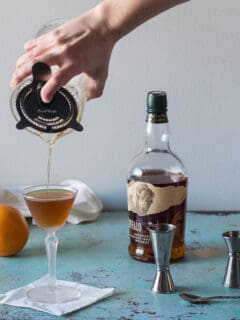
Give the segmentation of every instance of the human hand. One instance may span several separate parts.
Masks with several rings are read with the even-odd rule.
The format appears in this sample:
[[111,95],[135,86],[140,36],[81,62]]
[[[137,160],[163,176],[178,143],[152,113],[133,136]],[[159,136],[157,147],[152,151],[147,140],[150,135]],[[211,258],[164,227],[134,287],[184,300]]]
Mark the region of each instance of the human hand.
[[29,41],[24,45],[25,53],[17,60],[16,69],[12,77],[11,86],[16,87],[24,78],[31,74],[33,64],[39,62],[43,62],[51,66],[57,65],[58,69],[51,77],[44,86],[41,92],[41,96],[44,102],[50,102],[54,94],[60,87],[64,85],[74,76],[83,73],[87,75],[88,79],[88,99],[96,98],[102,95],[108,74],[109,61],[115,42],[111,33],[103,22],[95,12],[92,10],[83,15],[73,19],[60,26],[54,30],[35,39]]

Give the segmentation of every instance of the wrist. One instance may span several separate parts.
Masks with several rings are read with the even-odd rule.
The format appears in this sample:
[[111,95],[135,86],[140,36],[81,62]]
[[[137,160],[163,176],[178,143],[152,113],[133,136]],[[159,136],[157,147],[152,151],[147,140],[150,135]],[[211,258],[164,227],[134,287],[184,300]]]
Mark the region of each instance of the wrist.
[[116,32],[115,33],[113,29],[109,23],[108,18],[108,13],[105,7],[101,2],[100,4],[93,8],[89,11],[86,13],[88,21],[90,21],[91,27],[96,33],[100,34],[101,37],[106,40],[112,43],[113,47],[115,44],[119,39]]
[[184,3],[190,0],[104,0],[91,10],[91,11],[95,18],[95,21],[98,21],[105,34],[111,38],[115,43],[124,36],[136,28],[144,22],[152,18],[160,13],[169,9],[175,6]]

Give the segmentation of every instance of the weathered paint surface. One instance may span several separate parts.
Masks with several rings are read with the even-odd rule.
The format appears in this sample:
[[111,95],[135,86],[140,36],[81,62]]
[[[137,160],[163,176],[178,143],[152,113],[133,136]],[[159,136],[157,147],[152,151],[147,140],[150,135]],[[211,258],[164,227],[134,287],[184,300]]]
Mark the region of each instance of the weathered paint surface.
[[[178,320],[197,319],[206,320],[210,319],[233,320],[240,320],[240,301],[219,301],[204,305],[192,305],[182,300],[177,294],[183,292],[189,292],[202,295],[223,294],[240,294],[240,289],[229,289],[222,286],[222,282],[227,261],[227,252],[221,235],[224,231],[240,229],[240,214],[220,215],[188,214],[186,233],[186,241],[188,249],[188,254],[184,260],[171,264],[171,273],[177,289],[176,293],[168,295],[153,294],[149,289],[155,272],[155,265],[137,262],[129,257],[127,249],[128,245],[128,216],[126,212],[104,212],[97,221],[76,226],[67,224],[59,233],[58,278],[73,281],[77,281],[99,287],[116,287],[115,295],[96,304],[63,317],[64,319],[99,320],[141,320],[145,319]],[[44,232],[33,226],[31,230],[30,240],[22,253],[15,257],[7,258],[0,258],[0,292],[3,293],[13,288],[24,285],[37,279],[47,272],[46,258],[44,248]],[[59,318],[54,316],[33,310],[8,306],[0,306],[0,320],[20,320],[45,319],[49,320]]]

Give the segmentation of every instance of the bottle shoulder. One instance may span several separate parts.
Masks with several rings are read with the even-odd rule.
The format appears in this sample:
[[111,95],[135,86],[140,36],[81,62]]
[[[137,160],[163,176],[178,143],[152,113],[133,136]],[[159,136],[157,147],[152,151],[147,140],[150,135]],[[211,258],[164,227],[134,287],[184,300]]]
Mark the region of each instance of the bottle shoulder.
[[135,176],[135,177],[139,177],[143,176],[147,173],[151,172],[151,175],[154,175],[154,171],[156,175],[173,175],[178,176],[187,177],[187,171],[185,166],[179,156],[170,150],[147,150],[145,149],[137,154],[129,163],[128,170],[127,174],[128,178]]

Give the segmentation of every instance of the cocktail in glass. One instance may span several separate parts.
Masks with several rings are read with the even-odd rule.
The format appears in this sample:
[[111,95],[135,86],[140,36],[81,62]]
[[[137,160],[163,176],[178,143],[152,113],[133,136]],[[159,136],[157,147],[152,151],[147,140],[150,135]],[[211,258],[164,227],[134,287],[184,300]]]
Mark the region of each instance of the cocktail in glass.
[[68,186],[56,185],[43,186],[43,185],[25,188],[23,195],[27,205],[37,225],[46,231],[47,235],[45,241],[48,260],[48,266],[49,276],[47,284],[36,286],[28,291],[28,297],[34,301],[46,303],[61,303],[73,300],[80,296],[80,292],[74,288],[69,286],[59,285],[56,276],[56,261],[58,241],[55,233],[59,229],[64,226],[73,204],[78,190]]

